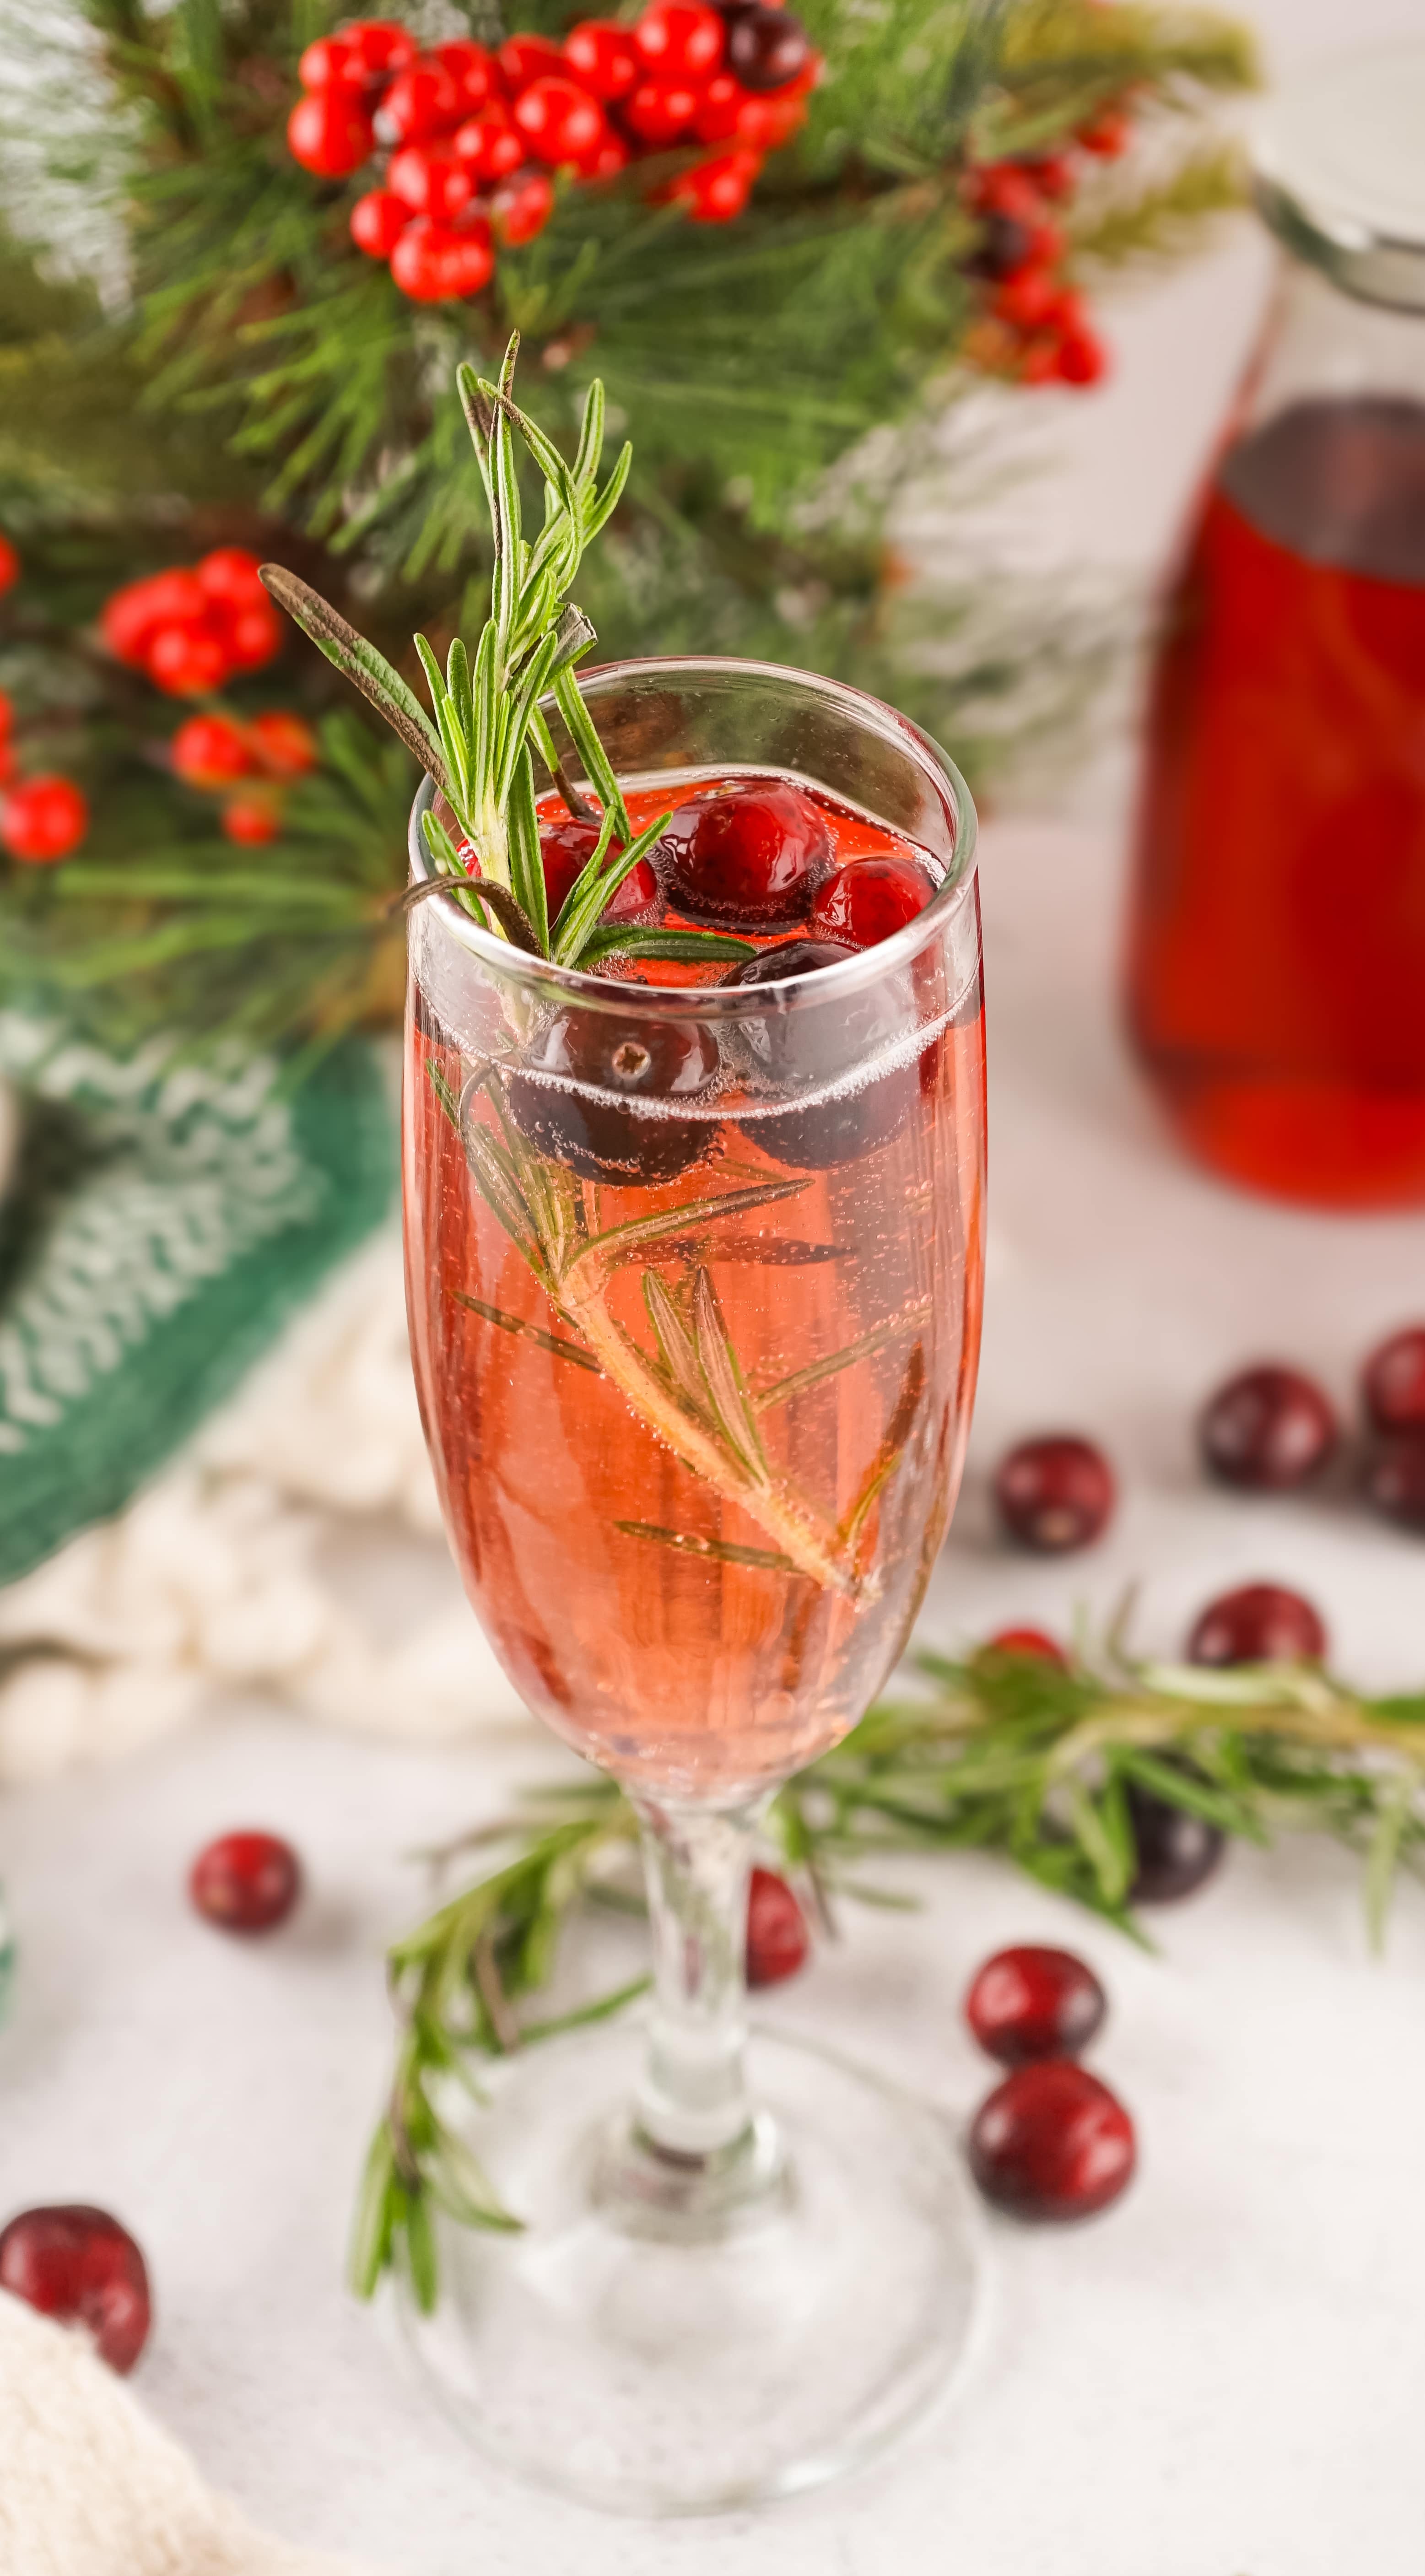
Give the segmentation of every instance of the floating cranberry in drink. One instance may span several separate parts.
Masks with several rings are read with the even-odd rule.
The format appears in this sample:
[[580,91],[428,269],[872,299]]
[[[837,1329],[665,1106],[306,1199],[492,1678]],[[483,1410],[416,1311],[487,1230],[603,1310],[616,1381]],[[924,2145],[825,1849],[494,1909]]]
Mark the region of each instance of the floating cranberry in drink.
[[[579,876],[597,848],[600,825],[566,814],[541,819],[540,838],[549,919],[552,926]],[[654,918],[659,902],[658,881],[647,859],[638,861],[619,884],[599,918],[606,923],[644,923]],[[611,840],[608,857],[616,857],[623,844]]]
[[690,801],[674,813],[659,849],[671,904],[690,919],[753,932],[806,918],[814,891],[832,866],[833,842],[826,809],[789,782],[771,778],[730,785]]
[[982,2103],[969,2132],[969,2160],[975,2183],[992,2204],[1009,2215],[1031,2221],[1068,2221],[1092,2215],[1115,2201],[1131,2180],[1137,2157],[1131,2116],[1108,2087],[1071,2059],[1057,2059],[1020,2066]]
[[1203,1411],[1198,1431],[1204,1463],[1220,1481],[1249,1491],[1286,1491],[1305,1483],[1325,1465],[1337,1444],[1338,1428],[1334,1411],[1321,1389],[1301,1372],[1270,1363],[1240,1372],[1216,1391]]
[[927,869],[913,858],[864,858],[841,868],[818,888],[811,905],[811,926],[814,936],[858,950],[877,945],[907,925],[923,910],[935,889]]
[[[803,1108],[796,1107],[797,1087],[832,1084],[849,1063],[865,1065],[894,1038],[896,1021],[884,995],[873,991],[829,999],[824,1010],[792,1018],[774,1011],[747,1023],[737,1035],[751,1063],[784,1091],[785,1104],[759,1122],[759,1141],[778,1162],[800,1170],[821,1170],[862,1158],[888,1142],[909,1115],[918,1081],[916,1066],[894,1065],[873,1080],[827,1090]],[[766,946],[727,974],[723,981],[741,989],[778,986],[848,960],[856,950],[823,939],[799,938]]]
[[1023,1441],[1005,1455],[996,1472],[994,1488],[997,1506],[1007,1530],[1023,1544],[1039,1552],[1061,1553],[1088,1545],[1101,1535],[1111,1517],[1116,1498],[1115,1479],[1107,1461],[1095,1445],[1076,1435],[1056,1434]]
[[1190,1662],[1211,1666],[1323,1659],[1327,1651],[1327,1632],[1318,1612],[1304,1596],[1284,1586],[1264,1582],[1245,1585],[1215,1598],[1199,1615],[1188,1638],[1187,1653]]
[[997,1953],[979,1969],[965,1997],[965,2018],[979,2045],[1008,2068],[1044,2059],[1078,2056],[1095,2038],[1106,2016],[1107,1998],[1094,1972],[1074,1954],[1051,1946],[1021,1945]]
[[122,2376],[132,2370],[147,2340],[151,2322],[151,2297],[144,2258],[132,2235],[109,2213],[89,2205],[57,2205],[31,2208],[12,2219],[0,2234],[0,2288],[61,2323],[81,2327],[90,2335],[101,2359]]

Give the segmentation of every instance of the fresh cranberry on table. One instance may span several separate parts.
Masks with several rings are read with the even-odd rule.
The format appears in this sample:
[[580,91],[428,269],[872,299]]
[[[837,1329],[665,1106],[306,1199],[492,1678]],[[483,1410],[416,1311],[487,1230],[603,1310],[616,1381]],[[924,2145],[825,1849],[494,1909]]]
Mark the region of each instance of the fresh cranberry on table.
[[1119,2196],[1131,2179],[1137,2158],[1132,2118],[1108,2087],[1071,2059],[1048,2059],[1016,2068],[982,2103],[971,2126],[968,2143],[971,2172],[980,2191],[997,2208],[1025,2220],[1067,2221],[1095,2214]]
[[1102,2027],[1107,2008],[1106,1995],[1092,1970],[1074,1954],[1054,1947],[1022,1944],[995,1954],[979,1969],[968,1990],[963,2009],[972,2035],[986,2052],[1010,2068],[1044,2059],[1077,2057]]
[[58,2322],[79,2325],[90,2334],[100,2357],[118,2374],[127,2374],[135,2365],[150,2332],[151,2300],[146,2267],[139,2247],[118,2221],[102,2210],[83,2204],[34,2207],[14,2217],[0,2234],[0,2287]]
[[789,1978],[800,1970],[809,1952],[809,1937],[804,1912],[792,1888],[780,1875],[756,1865],[751,1872],[748,1894],[746,1947],[746,1976],[749,1987],[762,1988]]
[[1065,1552],[1088,1545],[1101,1535],[1113,1513],[1116,1497],[1115,1479],[1106,1458],[1094,1445],[1077,1435],[1055,1434],[1019,1442],[1002,1459],[995,1475],[995,1498],[1002,1519],[1010,1533],[1023,1544],[1040,1552]]
[[1317,1611],[1305,1597],[1286,1587],[1271,1583],[1251,1583],[1217,1597],[1202,1610],[1190,1633],[1186,1651],[1190,1663],[1218,1667],[1260,1662],[1282,1662],[1323,1659],[1327,1650],[1327,1631]]
[[1401,1431],[1382,1440],[1367,1463],[1362,1488],[1368,1502],[1384,1516],[1411,1530],[1425,1531],[1425,1433]]
[[985,1639],[979,1651],[981,1655],[993,1654],[1048,1663],[1062,1670],[1069,1669],[1069,1658],[1059,1641],[1046,1631],[1030,1626],[1001,1629]]
[[1207,1819],[1135,1782],[1127,1783],[1126,1802],[1135,1851],[1135,1872],[1127,1894],[1132,1905],[1174,1902],[1196,1891],[1217,1869],[1225,1852],[1226,1836],[1220,1828]]
[[1283,1365],[1263,1364],[1239,1373],[1223,1384],[1209,1400],[1200,1419],[1199,1438],[1205,1466],[1222,1482],[1248,1490],[1285,1491],[1304,1483],[1324,1465],[1338,1441],[1338,1427],[1333,1408],[1321,1388],[1301,1373]]
[[[766,1013],[738,1023],[730,1038],[758,1072],[780,1087],[833,1081],[851,1073],[894,1033],[885,996],[874,989],[821,1005]],[[749,1134],[777,1161],[793,1169],[820,1170],[860,1158],[888,1141],[902,1127],[916,1095],[916,1068],[900,1065],[871,1082],[797,1108],[793,1099],[762,1114],[744,1112]],[[831,941],[797,938],[769,946],[727,972],[722,983],[743,988],[775,985],[818,973],[853,956],[855,951]]]
[[1398,1331],[1378,1347],[1368,1358],[1363,1377],[1363,1394],[1368,1415],[1375,1428],[1383,1432],[1425,1432],[1425,1326],[1413,1326]]
[[[626,1019],[573,1008],[556,1014],[536,1037],[525,1061],[533,1070],[510,1075],[505,1089],[509,1107],[520,1128],[539,1148],[586,1177],[615,1184],[651,1184],[675,1178],[699,1159],[716,1134],[716,1122],[665,1115],[666,1102],[696,1099],[711,1088],[720,1066],[716,1043],[707,1028],[695,1022]],[[640,1115],[639,1101],[658,1104]]]
[[206,1846],[193,1865],[189,1885],[193,1905],[209,1922],[224,1930],[243,1935],[262,1933],[276,1927],[290,1914],[301,1890],[301,1869],[296,1854],[284,1840],[264,1831],[246,1830],[227,1833]]
[[774,779],[749,783],[687,804],[674,813],[660,844],[671,901],[689,917],[735,929],[755,930],[805,918],[814,891],[831,866],[832,840],[825,814],[801,791]]
[[935,890],[928,871],[914,860],[894,857],[860,859],[848,863],[818,887],[812,903],[810,923],[814,936],[838,941],[855,950],[865,950],[892,936],[922,911]]
[[[569,815],[539,826],[549,923],[553,925],[576,880],[596,848],[599,836],[598,823]],[[656,875],[647,860],[640,860],[623,880],[599,918],[611,924],[647,921],[658,903],[659,891]],[[610,860],[623,845],[615,840],[610,846]]]

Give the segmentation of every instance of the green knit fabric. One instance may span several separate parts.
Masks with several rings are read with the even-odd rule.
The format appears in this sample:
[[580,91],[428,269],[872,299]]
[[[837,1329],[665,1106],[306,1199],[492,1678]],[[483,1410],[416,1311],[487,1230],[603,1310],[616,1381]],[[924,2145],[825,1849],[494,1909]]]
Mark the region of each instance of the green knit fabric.
[[78,1530],[119,1510],[228,1392],[331,1265],[373,1227],[390,1203],[397,1160],[387,1083],[375,1049],[360,1040],[341,1043],[299,1085],[287,1087],[277,1060],[234,1051],[199,1059],[170,1041],[152,1041],[126,1061],[43,1016],[0,1011],[0,1071],[21,1093],[24,1138],[18,1169],[0,1203],[0,1583],[26,1572]]

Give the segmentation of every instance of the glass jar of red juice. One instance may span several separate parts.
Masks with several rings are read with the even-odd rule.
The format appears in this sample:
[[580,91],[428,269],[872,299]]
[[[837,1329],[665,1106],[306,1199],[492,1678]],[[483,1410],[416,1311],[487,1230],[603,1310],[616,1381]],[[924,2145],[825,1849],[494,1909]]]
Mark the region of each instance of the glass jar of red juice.
[[1171,595],[1151,688],[1129,936],[1129,1020],[1134,1043],[1182,1141],[1200,1161],[1245,1186],[1325,1207],[1366,1210],[1425,1203],[1425,44],[1412,43],[1319,68],[1269,112],[1256,147],[1256,199],[1283,246],[1276,294]]

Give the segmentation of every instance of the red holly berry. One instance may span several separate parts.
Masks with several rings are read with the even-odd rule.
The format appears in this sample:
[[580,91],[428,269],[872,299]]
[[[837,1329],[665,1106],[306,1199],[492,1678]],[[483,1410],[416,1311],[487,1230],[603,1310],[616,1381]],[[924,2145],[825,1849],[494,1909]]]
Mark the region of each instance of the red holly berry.
[[450,132],[468,112],[458,83],[444,63],[427,54],[410,61],[384,93],[378,113],[382,132],[399,143],[430,142]]
[[407,28],[398,22],[381,19],[361,19],[352,22],[342,33],[366,78],[378,81],[388,78],[406,66],[416,55],[416,41]]
[[283,624],[272,602],[263,594],[251,604],[224,616],[221,627],[221,633],[231,667],[240,671],[260,669],[277,654],[284,639]]
[[1314,1382],[1290,1367],[1272,1364],[1246,1369],[1225,1382],[1210,1399],[1199,1422],[1199,1439],[1204,1465],[1222,1482],[1248,1490],[1283,1491],[1302,1485],[1323,1466],[1337,1443],[1338,1426],[1329,1400]]
[[656,75],[703,78],[722,61],[726,34],[725,20],[715,8],[699,5],[699,0],[652,0],[633,29],[633,39],[642,60]]
[[739,136],[739,116],[743,106],[750,103],[735,76],[725,70],[719,70],[700,86],[693,129],[699,141],[709,145],[733,140]]
[[696,85],[684,76],[676,75],[667,79],[649,78],[640,81],[621,106],[622,121],[638,140],[653,150],[668,148],[691,131],[700,101]]
[[792,1887],[779,1875],[757,1865],[751,1872],[748,1894],[746,1950],[746,1977],[749,1988],[764,1988],[798,1973],[806,1959],[810,1945],[805,1916]]
[[462,116],[475,112],[499,92],[499,77],[493,58],[486,48],[468,39],[453,39],[433,48],[433,56],[449,73],[456,87]]
[[352,239],[367,256],[386,261],[412,217],[411,207],[388,190],[373,190],[363,195],[352,208],[349,224]]
[[686,204],[691,220],[705,224],[732,221],[744,211],[762,161],[759,154],[743,149],[713,157],[678,175],[669,184],[665,193],[670,201]]
[[473,177],[467,162],[447,146],[406,146],[392,156],[387,175],[389,189],[408,211],[428,215],[437,223],[448,224],[465,209],[473,192]]
[[1216,1667],[1259,1662],[1285,1662],[1323,1659],[1327,1651],[1327,1631],[1317,1611],[1305,1597],[1281,1585],[1255,1582],[1217,1597],[1201,1612],[1190,1633],[1186,1651],[1190,1663]]
[[534,34],[512,36],[499,49],[497,59],[499,70],[510,93],[515,97],[537,78],[554,75],[567,76],[569,66],[561,47],[548,39]]
[[1066,332],[1060,341],[1056,355],[1056,373],[1062,381],[1075,385],[1085,386],[1099,381],[1108,370],[1108,351],[1096,335],[1087,329],[1073,329]]
[[501,101],[495,101],[459,127],[453,139],[453,150],[468,166],[477,185],[494,183],[518,170],[526,157],[524,140],[514,127],[509,111]]
[[14,714],[13,704],[7,693],[0,689],[0,743],[8,743],[13,730]]
[[195,569],[195,576],[206,600],[232,611],[244,611],[255,606],[266,611],[270,604],[260,577],[260,559],[247,549],[229,546],[212,550],[200,559]]
[[1091,2043],[1104,2022],[1108,2003],[1102,1987],[1090,1968],[1074,1954],[1054,1947],[1022,1945],[997,1953],[979,1969],[966,1995],[964,2013],[973,2036],[985,2051],[1010,2068],[1045,2059],[1076,2057]]
[[[597,844],[599,825],[571,816],[540,825],[540,843],[549,919],[553,923]],[[658,900],[659,886],[653,870],[646,860],[639,861],[623,880],[599,918],[609,922],[644,921]],[[615,857],[623,845],[614,840],[609,847]]]
[[494,271],[494,261],[489,223],[477,217],[458,230],[433,224],[421,216],[404,233],[391,255],[391,273],[397,285],[412,301],[435,302],[463,299],[483,290]]
[[141,667],[153,636],[162,624],[203,622],[210,603],[196,572],[179,567],[129,583],[113,594],[100,612],[100,630],[106,644],[120,661]]
[[727,64],[746,89],[759,93],[782,90],[808,73],[813,58],[810,42],[800,22],[785,7],[754,5],[739,8],[727,23]]
[[1366,1411],[1372,1424],[1382,1432],[1425,1431],[1425,1325],[1401,1329],[1373,1351],[1366,1364],[1362,1387]]
[[1065,2221],[1092,2215],[1116,2199],[1131,2180],[1136,2160],[1134,2129],[1128,2112],[1107,2087],[1072,2060],[1052,2059],[1019,2067],[987,2097],[974,2118],[968,2142],[971,2171],[979,2190],[997,2208],[1025,2220]]
[[337,82],[359,87],[363,84],[364,72],[359,53],[346,30],[314,40],[307,45],[299,59],[298,76],[304,90],[311,92],[323,91]]
[[33,775],[0,799],[0,841],[13,859],[24,864],[48,864],[68,856],[84,839],[89,825],[89,809],[82,791],[69,779],[56,773]]
[[991,1635],[979,1650],[981,1654],[993,1654],[1045,1662],[1064,1670],[1069,1669],[1069,1659],[1059,1642],[1047,1632],[1037,1628],[1027,1626],[1006,1628]]
[[554,209],[555,195],[553,183],[543,171],[525,170],[504,181],[496,188],[490,202],[490,217],[496,239],[505,247],[517,247],[535,238],[547,223]]
[[1128,115],[1118,108],[1105,109],[1087,125],[1079,129],[1076,139],[1082,148],[1094,156],[1107,159],[1121,157],[1128,149],[1132,139],[1132,124]]
[[1043,197],[1055,202],[1067,200],[1074,192],[1075,176],[1072,161],[1066,152],[1058,152],[1031,157],[1020,165],[1026,177]]
[[17,550],[8,537],[0,532],[0,597],[9,591],[18,579],[21,571],[21,560]]
[[248,728],[248,738],[262,767],[270,775],[284,780],[308,773],[319,759],[319,745],[313,729],[302,717],[285,710],[271,710],[253,717]]
[[828,869],[833,847],[825,815],[800,791],[776,780],[739,787],[688,804],[676,811],[658,849],[667,866],[670,897],[692,919],[754,929],[804,917],[813,892]]
[[963,190],[966,202],[976,211],[995,212],[1031,225],[1038,221],[1040,213],[1040,194],[1025,170],[1015,162],[999,162],[972,169],[966,173]]
[[146,2267],[138,2245],[116,2219],[103,2210],[85,2205],[35,2207],[14,2217],[0,2234],[0,2288],[64,2325],[79,2325],[91,2336],[100,2358],[119,2375],[127,2374],[137,2362],[151,2328],[151,2297]]
[[301,1891],[302,1873],[296,1853],[286,1841],[265,1831],[240,1830],[220,1836],[201,1851],[190,1871],[189,1890],[194,1907],[218,1928],[240,1934],[260,1933],[274,1928],[290,1914]]
[[992,297],[992,308],[997,317],[1017,331],[1034,332],[1056,322],[1063,291],[1059,281],[1048,269],[1030,266],[1005,279]]
[[611,127],[596,153],[585,163],[580,165],[579,175],[584,182],[606,181],[616,176],[629,165],[632,155],[630,147]]
[[995,1498],[1006,1528],[1022,1543],[1040,1552],[1062,1552],[1085,1546],[1100,1536],[1111,1516],[1116,1498],[1115,1480],[1107,1460],[1094,1445],[1076,1435],[1046,1435],[1020,1443],[1006,1454],[995,1473]]
[[265,845],[278,837],[281,817],[271,799],[258,795],[233,797],[224,805],[220,817],[220,825],[225,837],[243,846]]
[[287,125],[287,141],[294,158],[313,175],[336,179],[350,175],[368,158],[374,147],[375,137],[371,114],[363,91],[338,80],[327,87],[304,95],[292,109]]
[[1367,1501],[1387,1518],[1410,1530],[1425,1530],[1425,1433],[1403,1430],[1384,1437],[1368,1463],[1362,1487]]
[[516,100],[512,111],[514,124],[533,153],[551,168],[571,164],[578,167],[596,154],[608,130],[603,109],[575,80],[564,75],[543,75],[527,86]]
[[742,95],[737,124],[738,139],[749,147],[765,152],[778,148],[787,142],[806,120],[806,103],[803,96],[786,91],[762,96]]
[[144,666],[152,680],[167,693],[177,695],[204,695],[216,688],[227,675],[231,664],[226,646],[213,627],[205,623],[164,624],[151,636],[144,658]]
[[640,75],[640,59],[629,30],[613,22],[592,19],[576,25],[565,39],[563,52],[574,74],[594,97],[607,104],[625,97],[634,87]]
[[1135,1871],[1127,1894],[1134,1905],[1177,1901],[1196,1891],[1218,1868],[1227,1842],[1224,1832],[1208,1819],[1130,1780],[1126,1790],[1126,1803],[1135,1852]]
[[174,736],[170,747],[170,762],[176,774],[190,784],[207,788],[222,786],[249,773],[254,765],[252,748],[243,730],[228,717],[199,715],[187,720]]
[[935,890],[928,871],[914,860],[891,857],[854,860],[840,869],[817,890],[811,909],[812,932],[855,949],[865,949],[884,941],[920,914]]

